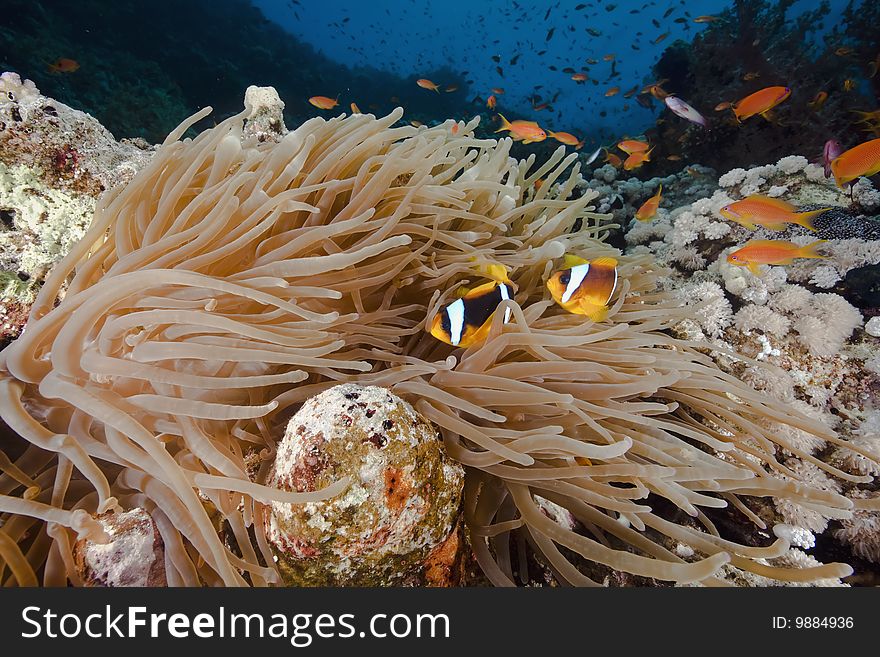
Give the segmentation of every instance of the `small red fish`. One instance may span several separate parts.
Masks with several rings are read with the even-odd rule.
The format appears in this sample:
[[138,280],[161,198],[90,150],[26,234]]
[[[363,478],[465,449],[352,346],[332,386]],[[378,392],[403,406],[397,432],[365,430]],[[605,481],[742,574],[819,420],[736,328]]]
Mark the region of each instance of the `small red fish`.
[[760,115],[767,119],[768,112],[779,104],[786,100],[791,94],[791,89],[787,87],[777,86],[772,87],[767,87],[745,97],[733,105],[732,109],[738,121],[743,121],[755,115]]
[[339,104],[337,99],[321,96],[314,96],[309,98],[308,102],[319,109],[328,110],[335,107]]
[[495,108],[497,103],[495,95],[490,95],[487,100],[486,104],[489,109],[493,109]]
[[875,139],[856,146],[846,151],[832,161],[831,168],[838,186],[842,188],[856,179],[863,176],[868,177],[880,172],[880,139]]
[[48,65],[48,69],[52,72],[57,73],[71,73],[77,71],[80,67],[79,63],[75,60],[67,58],[59,58],[52,64]]
[[516,141],[521,141],[525,144],[542,141],[546,139],[546,133],[536,122],[519,120],[509,122],[503,115],[499,113],[502,123],[501,127],[495,133],[507,130],[512,138]]
[[823,244],[826,240],[818,240],[802,247],[790,242],[778,240],[752,240],[743,247],[727,255],[727,262],[734,265],[747,267],[751,273],[757,276],[761,275],[760,265],[764,264],[771,265],[787,265],[792,263],[795,258],[826,258],[816,252],[817,247]]
[[580,143],[578,139],[573,135],[569,133],[565,132],[554,132],[548,130],[547,132],[548,136],[558,141],[563,144],[571,146],[576,146]]
[[417,85],[421,87],[426,89],[436,91],[434,92],[439,93],[439,88],[437,84],[428,79],[417,79]]
[[651,220],[656,214],[659,208],[660,203],[662,199],[662,184],[661,184],[656,194],[643,203],[634,217],[639,221],[646,222]]

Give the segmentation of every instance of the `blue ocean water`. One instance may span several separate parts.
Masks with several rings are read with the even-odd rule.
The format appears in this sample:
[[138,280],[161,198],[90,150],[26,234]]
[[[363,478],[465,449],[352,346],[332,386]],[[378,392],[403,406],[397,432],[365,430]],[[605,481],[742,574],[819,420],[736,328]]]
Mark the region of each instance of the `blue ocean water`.
[[[623,93],[652,82],[651,68],[667,47],[678,39],[688,42],[711,25],[692,20],[701,15],[714,15],[736,4],[730,0],[666,1],[539,2],[498,0],[453,0],[421,2],[414,0],[378,0],[368,3],[354,3],[344,0],[251,0],[271,19],[319,52],[347,67],[370,66],[402,76],[422,77],[429,71],[441,69],[458,72],[471,82],[468,90],[477,110],[497,86],[505,89],[496,108],[510,118],[536,120],[552,129],[587,136],[587,143],[600,143],[621,134],[639,134],[655,121],[662,107],[645,108]],[[341,84],[323,80],[323,86],[307,92],[340,98],[340,106],[346,110],[350,101],[363,104],[366,99],[352,97]],[[823,4],[818,0],[801,0],[791,3],[786,17],[792,19]],[[847,4],[846,0],[831,0],[829,23],[813,35],[814,40],[832,26],[830,22]],[[575,83],[563,69],[569,67],[590,77],[584,84]],[[550,101],[551,109],[535,111],[534,106]],[[618,94],[606,98],[607,90],[619,86]],[[450,80],[432,80],[443,88]],[[606,56],[614,54],[614,61],[605,61]]]

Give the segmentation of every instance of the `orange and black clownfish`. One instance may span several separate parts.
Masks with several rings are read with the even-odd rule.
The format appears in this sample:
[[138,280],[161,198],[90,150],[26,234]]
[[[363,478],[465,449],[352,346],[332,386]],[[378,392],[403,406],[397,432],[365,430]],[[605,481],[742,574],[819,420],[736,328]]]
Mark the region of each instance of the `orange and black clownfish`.
[[[451,346],[466,348],[485,339],[491,326],[493,317],[498,306],[502,301],[512,299],[511,286],[506,274],[471,290],[439,311],[433,318],[430,332],[434,337]],[[511,313],[508,307],[505,311],[504,322],[508,323]]]
[[547,281],[547,286],[555,302],[571,313],[585,315],[595,322],[603,321],[607,316],[609,302],[617,287],[618,275],[616,258],[604,257],[589,261],[570,255],[565,256],[565,269],[554,272]]

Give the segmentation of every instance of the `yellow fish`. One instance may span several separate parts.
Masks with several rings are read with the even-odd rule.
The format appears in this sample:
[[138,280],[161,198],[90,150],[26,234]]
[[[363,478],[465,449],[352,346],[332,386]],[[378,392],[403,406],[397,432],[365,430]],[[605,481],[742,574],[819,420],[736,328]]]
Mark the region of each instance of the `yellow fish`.
[[618,279],[617,260],[611,257],[603,257],[590,261],[571,255],[565,255],[565,269],[554,272],[547,281],[547,286],[555,302],[571,313],[585,315],[595,322],[604,321],[607,317],[609,302],[616,289]]
[[[452,346],[466,348],[485,340],[491,327],[495,311],[501,302],[512,298],[512,285],[508,279],[506,269],[500,265],[486,265],[477,268],[477,272],[494,279],[471,290],[463,289],[464,294],[434,315],[429,333],[437,339]],[[504,323],[509,321],[511,313],[510,309],[505,309]]]

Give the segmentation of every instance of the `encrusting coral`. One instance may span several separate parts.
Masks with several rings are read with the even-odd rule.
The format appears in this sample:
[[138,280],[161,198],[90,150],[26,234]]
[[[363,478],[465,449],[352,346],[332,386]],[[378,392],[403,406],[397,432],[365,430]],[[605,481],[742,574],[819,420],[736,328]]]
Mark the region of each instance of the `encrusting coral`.
[[[650,254],[619,255],[600,240],[610,229],[590,209],[594,193],[570,198],[582,177],[561,147],[542,165],[510,158],[511,140],[475,139],[471,123],[448,121],[431,128],[393,127],[403,112],[311,120],[277,140],[243,135],[252,107],[191,139],[179,139],[209,108],[184,121],[129,184],[104,194],[86,234],[45,280],[23,335],[0,354],[0,416],[24,441],[0,461],[0,550],[2,583],[82,584],[73,557],[76,538],[102,544],[110,539],[100,515],[139,507],[151,515],[162,538],[168,584],[268,585],[281,582],[261,521],[272,504],[309,505],[344,494],[351,482],[343,478],[319,489],[277,490],[266,478],[288,418],[306,400],[342,382],[387,387],[439,428],[448,454],[466,467],[463,514],[477,560],[490,581],[501,586],[528,580],[524,555],[531,550],[565,583],[596,586],[604,568],[677,583],[723,584],[721,566],[783,581],[801,582],[846,576],[849,566],[791,559],[787,538],[758,547],[723,538],[703,509],[733,508],[744,522],[761,520],[739,499],[744,496],[786,500],[826,517],[852,519],[854,511],[878,508],[876,498],[853,499],[807,480],[781,454],[793,454],[817,471],[856,485],[871,479],[821,462],[774,425],[801,431],[870,460],[869,451],[840,439],[821,422],[757,392],[713,363],[702,342],[673,338],[667,330],[694,314],[658,284],[661,271]],[[507,325],[497,312],[486,342],[461,351],[433,339],[424,328],[460,286],[476,279],[475,268],[493,264],[507,266],[516,291]],[[549,298],[544,281],[565,253],[619,258],[620,285],[607,321],[598,324],[566,312]],[[60,304],[57,292],[72,277]]]

